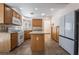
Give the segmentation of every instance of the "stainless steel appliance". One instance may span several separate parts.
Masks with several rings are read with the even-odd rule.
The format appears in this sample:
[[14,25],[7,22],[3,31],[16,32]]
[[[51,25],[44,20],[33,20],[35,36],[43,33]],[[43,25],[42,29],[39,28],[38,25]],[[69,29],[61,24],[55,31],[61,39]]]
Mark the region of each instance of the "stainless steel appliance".
[[24,33],[21,28],[20,26],[12,26],[8,28],[8,32],[18,32],[18,41],[17,46],[21,45],[24,41]]

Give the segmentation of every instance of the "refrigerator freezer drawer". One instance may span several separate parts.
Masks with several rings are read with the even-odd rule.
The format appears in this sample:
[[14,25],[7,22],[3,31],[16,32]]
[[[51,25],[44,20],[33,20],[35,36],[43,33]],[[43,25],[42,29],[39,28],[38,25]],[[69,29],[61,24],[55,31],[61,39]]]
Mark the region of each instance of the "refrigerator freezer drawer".
[[74,54],[74,41],[67,39],[68,38],[59,37],[59,45],[63,48],[69,53],[72,55]]

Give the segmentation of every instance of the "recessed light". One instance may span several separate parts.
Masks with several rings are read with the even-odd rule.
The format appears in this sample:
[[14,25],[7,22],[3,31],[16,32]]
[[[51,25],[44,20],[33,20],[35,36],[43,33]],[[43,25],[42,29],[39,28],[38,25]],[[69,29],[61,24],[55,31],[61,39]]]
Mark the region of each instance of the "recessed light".
[[53,11],[55,9],[51,8],[50,7],[50,11]]
[[35,8],[35,10],[38,10],[38,8]]
[[41,16],[45,16],[45,13],[41,13]]
[[21,7],[20,9],[22,9]]

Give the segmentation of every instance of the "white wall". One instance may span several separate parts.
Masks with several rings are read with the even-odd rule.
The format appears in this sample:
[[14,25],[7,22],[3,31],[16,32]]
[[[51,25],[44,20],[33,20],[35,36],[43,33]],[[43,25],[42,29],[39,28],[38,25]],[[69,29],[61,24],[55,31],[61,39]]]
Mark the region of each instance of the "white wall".
[[46,17],[44,18],[43,19],[43,30],[45,33],[49,33],[50,34],[45,34],[45,42],[46,42],[51,39],[51,17]]
[[21,19],[23,20],[22,24],[23,30],[32,30],[32,18],[28,18],[24,17]]
[[47,17],[43,18],[43,28],[44,32],[49,33],[51,33],[51,18],[50,17]]
[[64,8],[59,10],[53,14],[52,18],[51,22],[52,20],[52,23],[56,24],[54,25],[59,25],[59,21],[61,21],[59,19],[64,15],[68,14],[68,13],[76,10],[79,9],[79,3],[73,3],[69,4],[65,7]]

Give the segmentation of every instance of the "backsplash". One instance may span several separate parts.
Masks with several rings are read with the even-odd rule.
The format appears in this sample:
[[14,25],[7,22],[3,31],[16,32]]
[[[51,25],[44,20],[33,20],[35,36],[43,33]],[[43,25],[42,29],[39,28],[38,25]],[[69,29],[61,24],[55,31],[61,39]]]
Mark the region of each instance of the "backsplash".
[[33,26],[32,31],[43,31],[43,28],[41,27],[34,27]]
[[8,32],[8,26],[4,25],[0,25],[0,32]]
[[22,30],[20,26],[8,25],[0,25],[0,32],[20,32],[18,31]]

